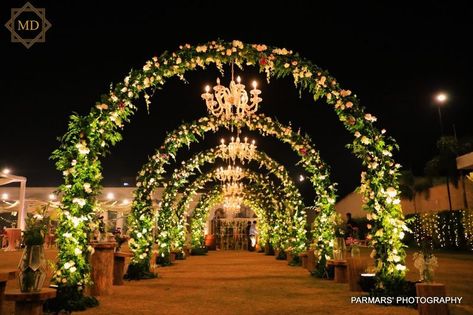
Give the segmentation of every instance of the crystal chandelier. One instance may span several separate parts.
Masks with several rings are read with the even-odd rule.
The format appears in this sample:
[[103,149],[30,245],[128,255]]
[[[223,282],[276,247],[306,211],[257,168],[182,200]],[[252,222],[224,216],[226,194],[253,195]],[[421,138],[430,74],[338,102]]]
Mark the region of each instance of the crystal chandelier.
[[229,197],[225,197],[224,201],[223,202],[223,207],[225,211],[234,215],[240,211],[241,207],[241,203],[243,202],[243,197],[231,196]]
[[242,194],[243,192],[243,185],[242,183],[232,182],[228,182],[230,183],[226,183],[223,187],[223,192],[225,196],[237,196]]
[[[256,88],[257,84],[254,80],[253,82],[253,88],[250,92],[252,98],[249,100],[248,94],[245,89],[245,85],[241,84],[241,78],[237,76],[237,82],[233,81],[233,75],[229,88],[220,85],[220,79],[217,77],[217,85],[213,87],[214,94],[210,93],[210,86],[205,86],[205,93],[200,96],[205,100],[209,113],[222,120],[229,121],[233,119],[239,120],[243,120],[248,116],[253,115],[258,109],[258,104],[263,100],[258,96],[262,92]],[[251,101],[250,104],[247,102]]]
[[224,182],[236,182],[244,178],[244,174],[243,170],[239,167],[238,166],[236,167],[230,165],[226,168],[221,167],[217,169],[216,174],[217,179]]
[[230,142],[227,146],[224,139],[221,139],[221,143],[219,147],[223,155],[223,159],[230,160],[235,164],[235,163],[238,158],[243,165],[247,159],[249,161],[254,158],[256,148],[255,141],[248,142],[248,138],[246,137],[244,138],[244,142],[241,142],[240,138],[238,135],[236,138],[232,137]]

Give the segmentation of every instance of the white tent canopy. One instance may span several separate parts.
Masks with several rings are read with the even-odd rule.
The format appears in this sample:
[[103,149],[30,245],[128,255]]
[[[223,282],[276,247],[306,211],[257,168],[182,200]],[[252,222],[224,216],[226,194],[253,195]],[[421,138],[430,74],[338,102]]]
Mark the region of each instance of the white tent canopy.
[[27,181],[26,177],[12,175],[6,172],[2,172],[0,175],[0,186],[7,185],[13,183],[20,183],[19,191],[19,206],[17,226],[22,230],[24,230],[25,226],[26,210],[25,206],[26,186],[26,181]]

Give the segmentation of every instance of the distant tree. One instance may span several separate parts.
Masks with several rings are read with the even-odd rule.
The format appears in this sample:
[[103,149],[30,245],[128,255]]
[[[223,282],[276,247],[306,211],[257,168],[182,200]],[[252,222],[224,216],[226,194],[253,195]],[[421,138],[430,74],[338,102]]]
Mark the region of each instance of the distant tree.
[[452,136],[445,136],[440,138],[437,142],[438,155],[434,156],[431,160],[427,162],[425,168],[424,167],[425,174],[431,178],[438,177],[445,177],[446,179],[449,202],[451,211],[451,200],[449,184],[451,181],[457,188],[459,180],[462,176],[462,173],[458,171],[456,163],[456,158],[460,155],[473,151],[473,138],[470,137],[457,140],[457,138]]
[[415,198],[418,193],[424,192],[426,198],[428,197],[429,189],[432,185],[432,180],[428,177],[415,177],[411,170],[407,170],[401,172],[399,179],[399,188],[401,193],[401,197],[413,201],[414,211],[417,212],[416,200]]

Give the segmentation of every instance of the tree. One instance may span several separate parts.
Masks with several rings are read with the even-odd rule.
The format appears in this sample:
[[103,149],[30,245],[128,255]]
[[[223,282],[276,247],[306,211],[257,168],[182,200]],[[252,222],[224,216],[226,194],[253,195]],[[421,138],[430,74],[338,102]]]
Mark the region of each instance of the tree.
[[458,140],[456,137],[450,136],[442,136],[437,142],[438,155],[433,157],[430,161],[427,162],[424,170],[426,175],[431,178],[438,177],[445,177],[447,186],[447,190],[450,210],[452,210],[451,201],[450,188],[449,183],[452,182],[456,188],[458,185],[459,179],[462,178],[462,173],[457,169],[456,158],[460,155],[473,151],[473,139],[470,137]]
[[407,170],[401,172],[399,179],[399,188],[401,193],[401,197],[413,201],[414,210],[417,214],[416,195],[423,192],[428,194],[430,186],[432,188],[432,180],[428,177],[415,177],[412,170]]

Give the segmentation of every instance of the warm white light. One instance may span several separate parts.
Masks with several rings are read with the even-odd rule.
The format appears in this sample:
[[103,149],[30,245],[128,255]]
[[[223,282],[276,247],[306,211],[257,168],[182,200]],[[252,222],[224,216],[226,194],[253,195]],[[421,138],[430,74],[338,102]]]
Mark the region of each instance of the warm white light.
[[448,98],[446,94],[444,93],[439,93],[438,95],[437,93],[436,100],[440,103],[444,103],[447,99]]
[[48,195],[48,197],[50,201],[52,201],[56,200],[56,195],[52,193]]
[[127,205],[131,202],[127,199],[123,199],[122,203],[123,205]]
[[231,140],[227,146],[226,144],[222,141],[219,147],[221,151],[223,159],[231,161],[234,165],[237,159],[243,164],[247,161],[254,159],[256,152],[256,146],[254,140],[249,143],[247,136],[242,143],[239,136],[235,137],[231,137]]
[[209,87],[205,89],[206,92],[201,95],[207,106],[208,111],[214,116],[222,120],[227,121],[237,120],[241,121],[256,113],[258,109],[258,105],[262,100],[259,96],[262,92],[255,88],[248,93],[245,89],[245,85],[241,84],[241,78],[237,77],[236,82],[231,80],[229,88],[220,85],[220,81],[217,77],[217,85],[213,87],[214,93],[209,93],[212,88]]
[[2,200],[8,200],[9,196],[7,193],[3,193],[1,197],[2,197]]
[[205,91],[208,93],[210,90],[210,86],[208,85],[206,86],[205,87]]
[[6,175],[10,174],[10,169],[6,168],[5,167],[2,171],[2,173]]
[[123,185],[124,186],[129,186],[129,183],[128,182],[124,182]]
[[107,195],[107,199],[109,200],[113,200],[115,197],[113,193],[111,192],[110,191]]
[[305,177],[302,175],[299,176],[299,181],[301,182],[305,180]]
[[253,88],[256,89],[257,85],[257,83],[258,82],[254,81],[252,83]]

